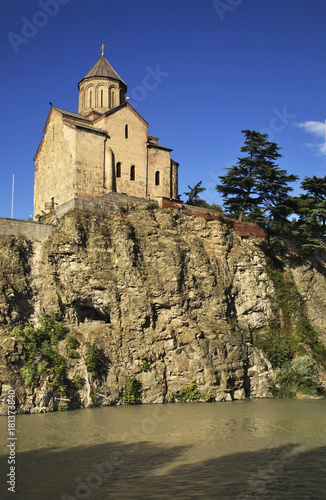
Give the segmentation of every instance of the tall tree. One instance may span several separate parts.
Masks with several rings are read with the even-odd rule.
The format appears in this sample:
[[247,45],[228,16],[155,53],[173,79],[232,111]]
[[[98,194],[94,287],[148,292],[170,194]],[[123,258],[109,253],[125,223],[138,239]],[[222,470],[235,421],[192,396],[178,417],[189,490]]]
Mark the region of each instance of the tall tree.
[[306,190],[308,194],[312,197],[313,201],[312,205],[312,209],[309,215],[312,220],[320,226],[320,235],[322,238],[325,236],[326,226],[326,176],[322,178],[314,176],[310,178],[306,176],[304,180],[301,184],[301,187]]
[[185,192],[182,194],[185,194],[188,198],[188,199],[185,204],[192,205],[200,205],[200,201],[199,194],[205,191],[207,189],[202,187],[201,188],[202,181],[199,181],[192,189],[188,184],[188,188],[191,190],[189,192]]
[[294,212],[299,216],[295,226],[295,230],[303,243],[303,247],[312,248],[323,246],[323,241],[326,236],[326,176],[322,178],[314,176],[312,177],[307,177],[302,181],[301,186],[306,192],[298,197],[291,198],[294,205]]
[[270,216],[277,213],[274,206],[286,204],[288,193],[293,189],[287,185],[299,178],[294,175],[288,175],[286,171],[279,168],[275,161],[282,156],[279,152],[280,149],[275,142],[268,142],[268,135],[254,131],[246,130],[241,131],[245,136],[244,144],[239,150],[247,155],[239,158],[237,164],[227,169],[227,174],[218,177],[222,182],[216,186],[216,190],[221,193],[224,200],[224,206],[229,212],[238,216],[239,221],[242,221],[245,214],[250,212],[255,213],[269,212]]

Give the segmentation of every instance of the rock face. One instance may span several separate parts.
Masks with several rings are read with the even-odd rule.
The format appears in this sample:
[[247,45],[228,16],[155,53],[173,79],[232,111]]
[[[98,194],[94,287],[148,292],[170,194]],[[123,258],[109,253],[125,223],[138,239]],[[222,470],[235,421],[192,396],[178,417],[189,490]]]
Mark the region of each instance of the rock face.
[[[242,238],[223,223],[185,216],[174,210],[137,208],[127,214],[120,212],[108,217],[80,212],[67,214],[44,243],[28,241],[22,238],[2,237],[1,261],[0,320],[3,332],[28,320],[36,322],[42,311],[54,311],[57,319],[64,322],[80,343],[80,358],[71,360],[67,375],[70,380],[78,374],[86,383],[77,390],[70,387],[66,395],[73,407],[93,405],[95,393],[99,404],[112,404],[120,402],[127,375],[133,374],[142,384],[141,398],[143,403],[158,403],[170,401],[172,395],[195,379],[200,393],[210,392],[215,400],[241,399],[247,397],[265,397],[274,374],[269,361],[253,346],[252,331],[266,327],[271,320],[277,320],[273,299],[274,288],[265,271],[264,241]],[[3,398],[10,388],[15,388],[21,411],[32,411],[43,406],[53,408],[56,388],[50,385],[46,373],[42,374],[37,388],[25,389],[20,372],[27,358],[22,341],[3,334],[1,336],[0,365]],[[308,276],[305,263],[292,269],[293,275],[304,298],[313,323],[323,336],[326,316],[322,289],[325,285],[325,275],[319,271],[323,263],[318,260],[319,269],[311,262]],[[99,378],[87,372],[85,362],[86,345],[94,342],[103,350],[108,361],[105,375]],[[312,289],[317,281],[321,290],[317,295]],[[59,346],[64,355],[65,349],[63,340]]]

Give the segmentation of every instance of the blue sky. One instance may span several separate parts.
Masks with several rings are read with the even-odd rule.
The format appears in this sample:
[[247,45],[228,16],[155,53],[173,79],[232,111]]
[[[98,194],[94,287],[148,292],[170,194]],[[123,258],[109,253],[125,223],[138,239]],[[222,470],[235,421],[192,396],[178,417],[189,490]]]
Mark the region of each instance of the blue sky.
[[[34,155],[42,138],[42,131],[50,108],[49,100],[56,106],[72,111],[78,110],[78,94],[77,83],[99,59],[101,43],[105,44],[105,57],[127,84],[130,101],[150,125],[149,132],[159,137],[162,145],[173,148],[172,158],[179,162],[179,193],[184,192],[201,180],[207,189],[204,196],[209,203],[223,203],[214,188],[226,168],[236,163],[243,137],[240,130],[249,129],[265,133],[283,149],[279,166],[300,177],[325,175],[326,64],[325,59],[326,37],[326,2],[322,0],[137,0],[92,0],[14,0],[2,2],[0,23],[2,59],[1,99],[2,125],[0,200],[0,217],[11,217],[12,176],[15,175],[14,218],[28,218],[33,212]],[[144,77],[154,71],[159,74],[157,86],[150,91],[143,88]],[[299,182],[294,185],[295,194],[300,193]]]

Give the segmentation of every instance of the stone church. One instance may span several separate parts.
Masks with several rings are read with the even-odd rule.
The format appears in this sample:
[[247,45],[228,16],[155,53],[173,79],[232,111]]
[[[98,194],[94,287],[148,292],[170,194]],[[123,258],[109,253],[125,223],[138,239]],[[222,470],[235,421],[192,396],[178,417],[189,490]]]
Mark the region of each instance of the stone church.
[[158,201],[163,198],[178,200],[178,164],[171,159],[171,149],[158,144],[158,138],[148,134],[148,124],[126,99],[127,86],[105,58],[102,45],[102,55],[100,59],[78,84],[79,94],[79,102],[78,113],[70,112],[52,105],[43,131],[44,135],[35,156],[34,216],[48,209],[60,206],[74,199],[91,200],[112,193],[123,193],[136,198]]

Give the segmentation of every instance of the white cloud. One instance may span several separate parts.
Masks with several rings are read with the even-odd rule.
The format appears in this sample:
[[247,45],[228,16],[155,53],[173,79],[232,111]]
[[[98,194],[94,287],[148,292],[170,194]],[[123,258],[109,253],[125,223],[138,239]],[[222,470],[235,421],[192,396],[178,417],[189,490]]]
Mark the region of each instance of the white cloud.
[[[306,146],[314,150],[317,155],[321,155],[326,156],[326,125],[324,122],[312,121],[305,121],[307,122],[296,123],[295,125],[300,128],[301,128],[306,132],[314,136],[317,142],[311,143],[307,143]],[[319,140],[322,139],[322,142]]]
[[305,121],[307,122],[297,123],[298,127],[302,128],[307,132],[314,134],[315,136],[324,138],[325,136],[325,124],[324,122],[310,121]]

